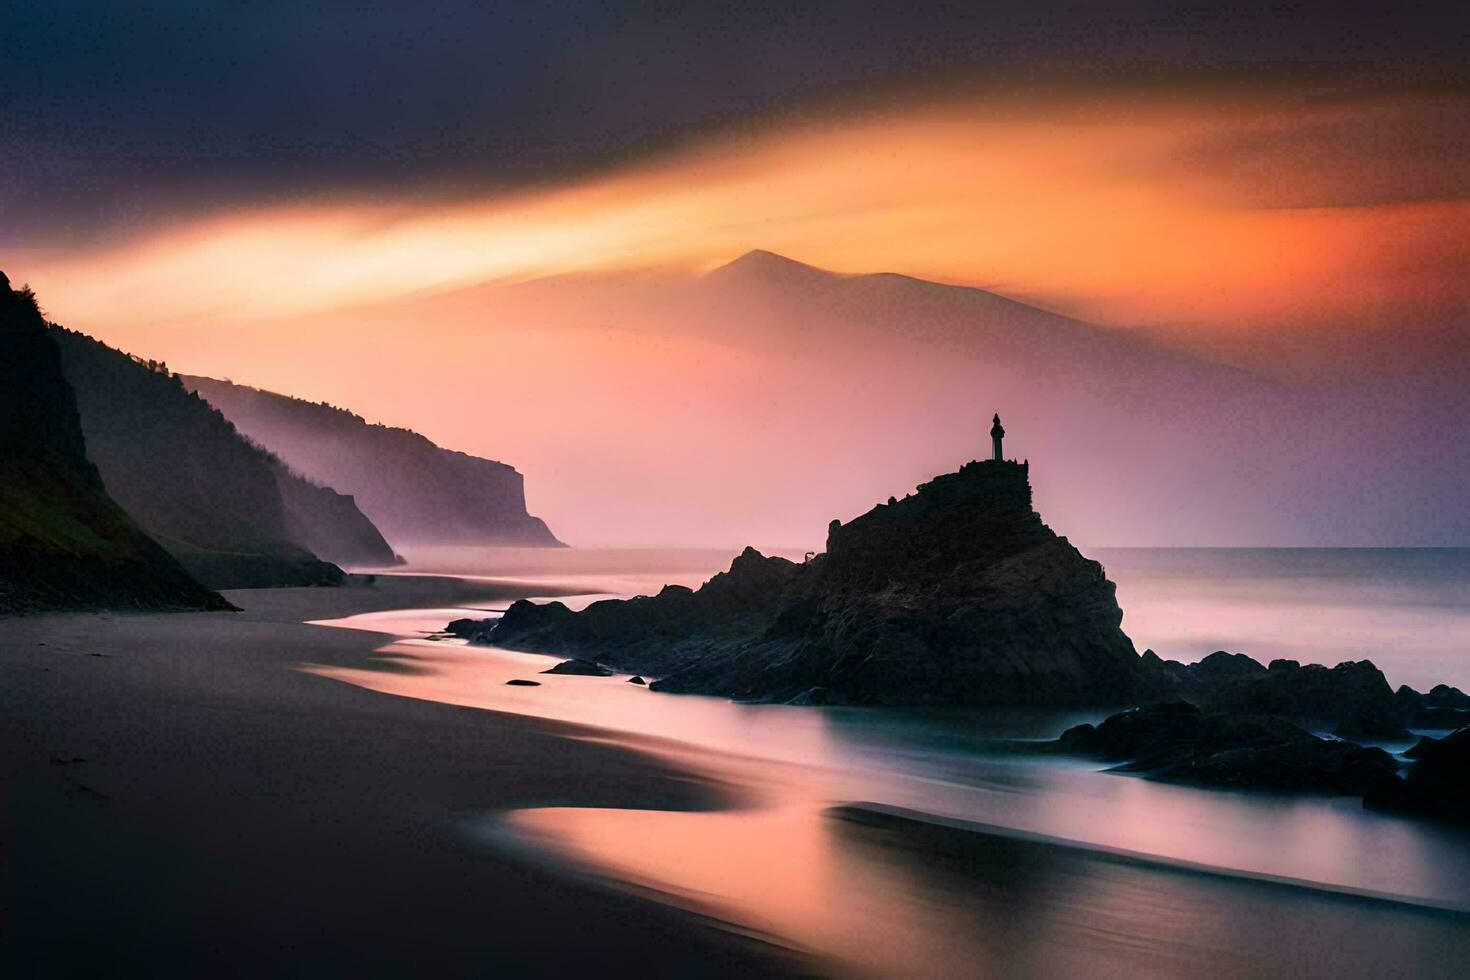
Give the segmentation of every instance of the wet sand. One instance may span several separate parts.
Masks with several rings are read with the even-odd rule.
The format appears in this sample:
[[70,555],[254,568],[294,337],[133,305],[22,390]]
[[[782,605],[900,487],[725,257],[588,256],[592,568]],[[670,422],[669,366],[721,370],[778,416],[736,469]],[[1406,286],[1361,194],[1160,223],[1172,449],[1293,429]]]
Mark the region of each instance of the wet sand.
[[[744,789],[733,806],[704,810],[543,805],[463,822],[465,837],[520,848],[569,873],[798,944],[846,976],[1392,976],[1459,977],[1470,955],[1470,925],[1461,865],[1470,840],[1452,830],[1364,812],[1356,799],[1278,797],[1167,786],[1061,761],[987,750],[992,736],[1032,737],[1038,724],[1051,736],[1072,720],[1047,715],[973,712],[957,718],[913,713],[733,704],[720,699],[663,695],[612,677],[545,676],[556,657],[410,640],[385,646],[377,656],[396,665],[393,672],[308,666],[323,675],[385,693],[598,726],[603,742],[643,751],[713,783]],[[843,804],[866,799],[909,800],[911,806]],[[542,686],[512,688],[507,681],[531,678]]]
[[578,726],[381,694],[298,670],[299,663],[362,667],[391,636],[304,623],[405,606],[493,607],[522,594],[546,595],[546,586],[383,575],[370,587],[238,591],[228,595],[245,612],[165,615],[75,614],[0,620],[0,843],[1,973],[18,976],[135,973],[151,975],[526,975],[635,969],[645,974],[782,974],[813,969],[803,957],[691,914],[569,877],[516,853],[469,846],[457,828],[465,818],[523,807],[557,805],[703,810],[729,801],[728,789],[634,750],[596,743]]
[[[878,737],[911,768],[929,757],[898,730],[853,726],[814,709],[776,709],[656,695],[616,678],[538,677],[550,659],[442,642],[389,642],[526,595],[556,593],[544,575],[525,582],[380,575],[372,587],[231,592],[243,614],[73,615],[0,621],[0,784],[4,790],[0,975],[124,972],[154,975],[563,975],[573,971],[667,975],[1124,975],[1459,976],[1470,951],[1470,918],[1456,914],[1197,868],[883,808],[840,806],[859,798],[850,750]],[[1120,792],[1156,789],[1125,777],[1091,777]],[[539,678],[540,688],[505,688],[510,676]],[[1029,799],[1002,779],[1002,796]]]
[[1103,851],[993,828],[948,822],[887,807],[859,805],[833,808],[828,814],[832,832],[893,887],[906,887],[935,913],[924,973],[1006,976],[1314,977],[1461,977],[1470,951],[1470,917],[1366,896],[1327,892],[1315,886],[1250,878],[1184,867],[1147,856]]

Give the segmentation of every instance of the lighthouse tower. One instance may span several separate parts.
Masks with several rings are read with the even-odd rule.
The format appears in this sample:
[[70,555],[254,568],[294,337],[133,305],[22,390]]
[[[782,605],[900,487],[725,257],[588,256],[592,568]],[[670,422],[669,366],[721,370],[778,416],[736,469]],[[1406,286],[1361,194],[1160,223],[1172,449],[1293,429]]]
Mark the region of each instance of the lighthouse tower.
[[993,452],[992,459],[997,462],[1003,461],[1002,442],[1005,432],[997,412],[994,417],[992,428],[990,432],[992,438],[993,448]]

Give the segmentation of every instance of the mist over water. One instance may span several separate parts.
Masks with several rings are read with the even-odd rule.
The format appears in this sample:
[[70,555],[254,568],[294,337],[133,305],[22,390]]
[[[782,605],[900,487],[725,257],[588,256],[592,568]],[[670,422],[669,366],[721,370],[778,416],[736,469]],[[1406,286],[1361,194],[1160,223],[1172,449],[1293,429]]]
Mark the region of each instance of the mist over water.
[[[1363,810],[1355,798],[1227,792],[1157,784],[1027,748],[1102,713],[1004,709],[906,711],[737,704],[714,698],[657,694],[625,679],[542,675],[556,658],[422,639],[455,615],[488,615],[484,609],[371,613],[337,623],[394,632],[406,638],[379,652],[389,669],[320,669],[325,675],[380,691],[588,725],[608,739],[665,758],[736,793],[735,809],[699,813],[548,806],[470,821],[464,832],[492,847],[532,845],[549,859],[815,950],[853,974],[1016,972],[1059,974],[1247,974],[1267,964],[1305,976],[1391,973],[1412,956],[1420,974],[1452,976],[1470,950],[1470,927],[1462,914],[1423,908],[1470,910],[1470,838],[1466,832]],[[1111,550],[1096,553],[1116,581],[1129,635],[1165,656],[1190,660],[1219,648],[1326,663],[1369,656],[1397,683],[1467,685],[1470,554],[1464,551]],[[723,551],[521,552],[457,549],[410,556],[420,567],[580,584],[596,592],[564,599],[575,608],[606,594],[653,593],[666,581],[696,584],[732,557]],[[911,834],[834,816],[831,808],[856,800],[895,807],[979,832],[959,834],[980,844],[922,843]],[[536,679],[540,687],[506,686],[512,678]]]
[[1149,647],[1167,659],[1194,661],[1218,649],[1244,653],[1266,664],[1277,657],[1327,665],[1369,658],[1383,671],[1392,686],[1407,684],[1423,692],[1442,682],[1470,690],[1470,549],[1433,548],[1429,549],[1100,549],[1092,553],[1118,585],[1118,601],[1124,612],[1123,627],[1140,651]]
[[[1422,691],[1442,682],[1470,690],[1470,549],[1083,548],[1084,554],[1101,562],[1117,587],[1124,628],[1140,652],[1150,648],[1164,658],[1193,662],[1217,650],[1244,653],[1264,663],[1280,657],[1330,665],[1350,660],[1371,659],[1395,687],[1404,683]],[[727,567],[740,548],[636,549],[422,547],[404,549],[406,571],[537,581],[586,588],[589,593],[612,595],[654,594],[667,583],[696,587]],[[764,552],[801,561],[802,551],[779,548]]]

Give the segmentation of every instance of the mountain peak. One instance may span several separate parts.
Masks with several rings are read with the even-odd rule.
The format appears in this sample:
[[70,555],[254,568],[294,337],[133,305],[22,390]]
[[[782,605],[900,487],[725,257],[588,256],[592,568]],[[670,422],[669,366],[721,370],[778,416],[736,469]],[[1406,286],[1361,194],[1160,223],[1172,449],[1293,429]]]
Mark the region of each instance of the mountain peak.
[[764,249],[754,249],[708,273],[707,278],[715,280],[733,280],[773,284],[792,284],[832,280],[840,278],[837,274],[786,257]]

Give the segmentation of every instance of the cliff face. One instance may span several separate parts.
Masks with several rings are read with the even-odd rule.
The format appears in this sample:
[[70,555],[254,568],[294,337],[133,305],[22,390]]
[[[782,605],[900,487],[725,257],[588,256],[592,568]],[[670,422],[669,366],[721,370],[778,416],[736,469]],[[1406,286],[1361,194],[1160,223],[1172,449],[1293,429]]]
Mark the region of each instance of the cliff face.
[[979,461],[928,483],[904,500],[889,502],[846,524],[832,522],[827,552],[802,565],[748,550],[698,591],[669,587],[655,597],[600,602],[577,614],[558,604],[515,603],[487,638],[498,646],[586,656],[626,670],[663,675],[655,689],[755,700],[822,700],[858,704],[987,704],[1111,705],[1129,702],[1151,676],[1123,631],[1114,588],[1100,567],[1050,530],[1033,510],[1025,464]]
[[184,383],[224,413],[247,437],[264,446],[306,477],[353,495],[359,507],[393,544],[493,544],[523,546],[561,546],[542,520],[526,513],[523,476],[510,465],[444,449],[411,430],[372,424],[345,410],[209,378],[187,377]]
[[148,538],[106,491],[96,468],[88,459],[74,393],[64,375],[57,345],[31,295],[12,290],[8,278],[0,273],[0,614],[71,608],[144,608],[229,609],[229,603],[196,582],[156,543]]
[[346,497],[307,483],[270,454],[246,441],[218,411],[184,388],[177,377],[83,335],[56,329],[67,377],[75,390],[88,452],[109,492],[196,576],[217,588],[331,584],[341,581],[342,571],[327,559],[373,565],[392,564],[394,553]]
[[377,527],[361,512],[352,496],[337,492],[334,488],[318,485],[293,472],[272,455],[274,473],[286,512],[286,525],[291,538],[326,560],[340,564],[377,567],[403,563],[402,559],[394,553]]

